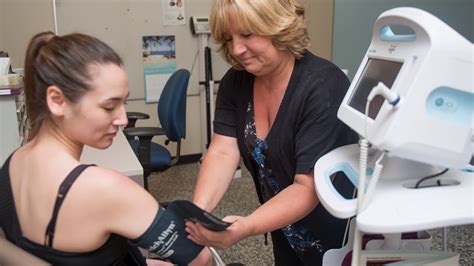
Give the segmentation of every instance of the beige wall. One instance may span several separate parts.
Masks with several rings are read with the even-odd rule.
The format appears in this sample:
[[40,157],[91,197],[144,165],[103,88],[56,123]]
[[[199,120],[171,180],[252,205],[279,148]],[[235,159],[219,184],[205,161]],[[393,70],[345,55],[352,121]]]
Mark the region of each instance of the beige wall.
[[[204,89],[199,84],[199,74],[202,67],[198,60],[194,61],[199,45],[197,36],[192,35],[188,24],[190,16],[204,16],[209,14],[211,0],[191,0],[185,1],[185,7],[186,25],[172,26],[163,25],[161,14],[162,10],[161,1],[125,1],[113,0],[105,1],[83,0],[60,0],[57,8],[58,16],[58,30],[60,34],[64,34],[76,31],[84,32],[97,37],[109,44],[122,56],[129,79],[130,93],[130,98],[127,111],[140,111],[150,113],[151,119],[144,121],[140,121],[139,125],[148,126],[156,126],[158,122],[156,112],[156,103],[144,103],[144,81],[141,39],[143,35],[174,35],[176,39],[176,62],[177,68],[186,68],[190,70],[194,64],[188,87],[187,116],[187,135],[182,147],[183,154],[192,154],[201,153],[201,138],[202,134],[201,119],[201,107],[199,93]],[[215,79],[220,79],[228,67],[217,54],[213,52],[213,70]],[[155,138],[154,141],[164,143],[164,138]],[[87,20],[84,20],[84,15],[87,15]],[[108,17],[103,17],[105,12]]]
[[[131,1],[107,0],[109,12],[100,12],[103,8],[103,2],[91,0],[57,0],[59,34],[63,34],[75,31],[82,31],[99,37],[108,43],[121,54],[124,59],[130,81],[131,98],[127,106],[127,111],[139,111],[151,114],[151,119],[138,122],[141,126],[153,126],[157,125],[156,104],[145,104],[143,98],[143,70],[139,48],[135,46],[142,35],[158,35],[175,34],[177,39],[177,67],[185,67],[191,70],[195,55],[198,49],[198,39],[190,34],[188,22],[186,26],[161,26],[160,7],[155,8],[161,1],[152,2],[148,1]],[[13,60],[13,67],[22,67],[26,48],[29,38],[36,33],[45,30],[54,30],[52,0],[0,0],[0,32],[3,37],[0,38],[0,48],[9,52]],[[332,34],[333,0],[303,0],[306,5],[306,17],[309,24],[309,31],[311,39],[311,51],[327,59],[331,58]],[[182,147],[183,155],[201,153],[201,141],[202,137],[201,120],[201,101],[198,94],[202,87],[198,85],[199,79],[199,64],[196,60],[190,81],[187,105],[187,135]],[[208,15],[211,0],[187,0],[186,5],[186,19],[193,15],[198,16]],[[222,60],[218,54],[213,53],[213,70],[215,79],[220,79],[228,67]],[[7,28],[4,21],[13,21],[15,26]],[[164,143],[164,138],[155,138],[157,142]],[[104,17],[105,13],[112,14],[110,18]],[[87,16],[79,16],[79,12],[84,12]],[[123,12],[122,16],[116,16],[117,12]]]
[[4,20],[5,16],[4,0],[0,0],[0,51],[5,50],[4,45],[4,28],[5,22]]
[[309,34],[311,39],[311,45],[309,50],[318,55],[326,59],[330,60],[332,55],[332,48],[333,16],[334,0],[303,0],[306,8],[306,19],[308,23],[309,30]]
[[39,32],[49,30],[54,31],[54,25],[53,14],[51,0],[0,0],[1,4],[1,20],[0,29],[3,36],[3,45],[1,49],[8,51],[12,61],[12,68],[23,67],[24,56],[29,39],[35,34]]

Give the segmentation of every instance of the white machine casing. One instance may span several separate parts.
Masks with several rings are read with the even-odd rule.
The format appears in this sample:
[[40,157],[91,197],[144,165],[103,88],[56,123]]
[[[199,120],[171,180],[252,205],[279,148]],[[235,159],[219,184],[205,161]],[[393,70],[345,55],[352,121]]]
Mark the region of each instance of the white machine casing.
[[[383,150],[389,155],[384,158],[383,169],[370,201],[365,210],[358,214],[358,227],[367,232],[399,232],[474,222],[474,203],[472,199],[474,180],[473,166],[468,165],[472,157],[473,125],[473,45],[443,22],[423,10],[412,8],[394,8],[381,14],[375,23],[371,44],[338,111],[338,117],[359,134],[366,137],[372,145],[368,154],[366,178],[366,188],[372,180],[375,162]],[[345,199],[337,191],[331,182],[333,174],[341,171],[357,187],[359,183],[360,149],[356,143],[338,148],[321,157],[315,164],[314,171],[315,190],[320,201],[331,214],[339,218],[348,218],[357,214],[357,199]],[[383,99],[377,114],[368,117],[364,116],[367,97],[373,86],[358,86],[365,77],[372,75],[373,80],[367,83],[377,84],[377,77],[382,77],[387,73],[382,64],[376,65],[375,71],[365,71],[371,60],[398,65],[386,87],[400,95],[401,101],[395,108]],[[415,183],[422,178],[441,173],[444,168],[453,168],[438,177],[442,185],[423,189],[414,189]],[[393,35],[387,29],[387,25],[403,25],[413,30],[414,35]],[[356,105],[350,101],[361,87],[365,94],[359,97]]]
[[[338,111],[338,118],[366,139],[361,142],[361,147],[355,144],[340,147],[321,157],[316,163],[314,169],[315,190],[321,203],[333,215],[339,218],[349,218],[356,215],[354,230],[353,246],[347,245],[341,249],[327,252],[323,258],[323,265],[340,264],[350,248],[352,249],[352,265],[358,265],[358,259],[361,249],[362,233],[383,233],[385,238],[382,249],[403,249],[401,233],[448,226],[474,223],[474,203],[472,199],[474,184],[474,169],[472,160],[474,147],[473,113],[474,107],[474,45],[436,17],[420,9],[402,7],[389,10],[380,15],[374,25],[371,43],[348,90]],[[342,172],[358,188],[357,199],[343,199],[332,183],[333,174]],[[395,32],[400,29],[409,30],[409,34]],[[376,91],[384,94],[370,98]],[[368,150],[366,140],[373,146]],[[372,99],[366,111],[368,98]]]
[[[371,43],[338,112],[338,118],[367,139],[377,149],[387,151],[389,155],[433,165],[454,168],[463,168],[468,165],[473,153],[474,132],[473,128],[474,122],[472,113],[474,106],[473,86],[474,69],[473,44],[436,17],[420,9],[402,7],[389,10],[381,14],[375,23]],[[363,110],[357,110],[350,106],[349,102],[354,93],[368,63],[371,59],[403,63],[391,87],[401,98],[401,103],[395,108],[385,101],[374,119],[366,118]],[[392,33],[391,28],[399,25],[412,29],[415,35],[396,35]]]

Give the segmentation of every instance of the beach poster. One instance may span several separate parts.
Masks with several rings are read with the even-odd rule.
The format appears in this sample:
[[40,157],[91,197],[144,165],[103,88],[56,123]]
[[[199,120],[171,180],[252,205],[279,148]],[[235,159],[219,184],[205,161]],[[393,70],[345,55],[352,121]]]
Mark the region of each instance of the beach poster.
[[142,46],[143,54],[144,74],[145,102],[148,103],[158,102],[160,96],[165,84],[169,78],[176,70],[176,44],[174,35],[168,35],[164,36],[142,36]]

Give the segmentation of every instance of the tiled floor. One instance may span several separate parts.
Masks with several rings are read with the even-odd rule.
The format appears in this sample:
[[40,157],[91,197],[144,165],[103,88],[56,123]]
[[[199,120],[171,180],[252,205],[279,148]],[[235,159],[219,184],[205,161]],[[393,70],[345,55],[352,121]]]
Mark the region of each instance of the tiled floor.
[[[149,185],[151,193],[156,197],[158,201],[169,201],[177,199],[191,199],[193,190],[198,172],[198,164],[189,164],[176,166],[158,175],[154,174],[149,178]],[[223,200],[214,213],[217,216],[222,218],[227,215],[246,215],[252,212],[259,205],[255,191],[254,184],[247,171],[243,170],[242,177],[234,179],[231,185]],[[267,247],[264,243],[264,235],[259,235],[242,241],[228,250],[218,252],[226,263],[237,262],[247,265],[273,265],[273,258],[270,238]],[[463,226],[450,227],[448,230],[448,238],[447,245],[449,250],[460,253],[460,265],[474,265],[474,225],[467,225]],[[439,250],[443,250],[443,233],[441,228],[434,230],[429,230],[433,238],[432,245],[432,249]]]

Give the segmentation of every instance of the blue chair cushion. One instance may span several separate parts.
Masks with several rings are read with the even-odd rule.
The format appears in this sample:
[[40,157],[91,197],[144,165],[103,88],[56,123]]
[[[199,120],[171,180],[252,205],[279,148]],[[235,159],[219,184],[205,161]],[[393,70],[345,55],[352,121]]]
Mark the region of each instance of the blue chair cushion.
[[[170,163],[172,159],[170,152],[164,147],[163,146],[153,142],[151,142],[151,152],[150,167],[153,168],[160,168],[164,167],[169,166]],[[139,141],[137,140],[129,140],[130,144],[133,150],[137,156],[138,158],[138,151]]]

